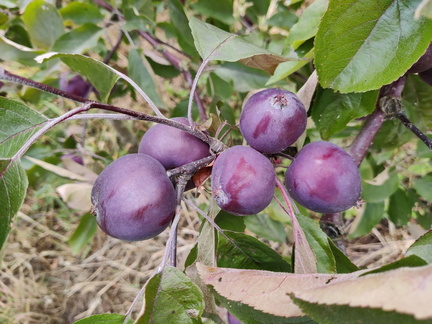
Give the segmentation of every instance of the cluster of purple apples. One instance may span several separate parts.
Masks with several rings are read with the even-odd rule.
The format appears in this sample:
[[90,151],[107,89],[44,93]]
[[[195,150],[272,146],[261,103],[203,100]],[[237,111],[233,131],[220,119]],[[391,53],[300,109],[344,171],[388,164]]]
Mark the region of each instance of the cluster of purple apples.
[[[109,235],[127,241],[144,240],[155,236],[162,232],[170,223],[176,210],[176,192],[173,184],[167,175],[166,171],[206,157],[211,154],[208,144],[188,133],[169,126],[158,124],[149,129],[143,137],[137,154],[126,155],[113,162],[98,177],[92,190],[92,202],[100,228]],[[260,212],[268,206],[273,198],[276,184],[276,172],[271,157],[285,150],[297,141],[306,129],[307,114],[304,106],[295,94],[281,89],[266,89],[251,96],[244,106],[240,118],[240,129],[249,146],[233,146],[218,155],[212,167],[211,182],[213,196],[220,208],[234,215],[252,215]],[[313,211],[324,213],[340,212],[353,206],[360,196],[361,181],[357,167],[350,155],[339,147],[328,142],[315,142],[307,145],[298,153],[286,172],[286,187],[294,200]],[[187,118],[175,118],[176,121],[189,125]]]
[[[210,155],[209,145],[190,134],[173,127],[157,124],[149,129],[142,138],[139,148],[138,153],[125,155],[111,163],[98,177],[93,187],[91,198],[99,227],[110,236],[127,241],[137,241],[151,238],[159,234],[166,229],[174,217],[176,208],[176,193],[175,188],[166,171],[200,159]],[[189,126],[188,119],[180,117],[173,119]]]
[[[215,161],[212,173],[212,191],[219,206],[223,209],[235,215],[248,215],[260,212],[270,204],[274,193],[276,177],[273,165],[268,157],[282,152],[296,142],[306,129],[307,114],[304,106],[296,95],[288,91],[273,88],[261,91],[251,96],[244,106],[240,118],[240,130],[250,147],[242,146],[234,146],[222,153]],[[361,178],[357,167],[351,156],[338,146],[329,142],[320,141],[308,144],[299,152],[288,168],[285,177],[285,185],[292,198],[301,205],[313,211],[323,213],[334,213],[346,210],[354,205],[359,198],[361,189]]]

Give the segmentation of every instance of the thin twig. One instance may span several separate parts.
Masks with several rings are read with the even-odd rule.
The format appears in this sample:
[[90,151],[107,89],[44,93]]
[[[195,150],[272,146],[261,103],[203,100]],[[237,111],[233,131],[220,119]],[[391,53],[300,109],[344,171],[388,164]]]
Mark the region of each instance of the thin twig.
[[396,117],[411,131],[430,149],[432,150],[432,139],[428,137],[419,129],[415,126],[403,112],[400,112],[395,114]]
[[198,81],[207,64],[209,63],[215,53],[227,42],[232,38],[236,36],[237,35],[232,35],[228,37],[223,41],[214,49],[211,52],[202,63],[199,68],[193,81],[189,98],[188,107],[188,115],[187,115],[189,122],[190,125],[193,125],[192,110],[193,104],[193,100],[197,86]]
[[26,78],[14,74],[0,68],[0,79],[25,85],[75,101],[84,104],[90,104],[89,108],[97,108],[122,114],[133,117],[139,120],[143,120],[162,124],[177,128],[186,132],[209,144],[211,150],[216,153],[220,152],[227,147],[220,141],[208,135],[194,127],[192,127],[168,118],[158,116],[154,116],[139,112],[107,104],[92,100],[72,94]]

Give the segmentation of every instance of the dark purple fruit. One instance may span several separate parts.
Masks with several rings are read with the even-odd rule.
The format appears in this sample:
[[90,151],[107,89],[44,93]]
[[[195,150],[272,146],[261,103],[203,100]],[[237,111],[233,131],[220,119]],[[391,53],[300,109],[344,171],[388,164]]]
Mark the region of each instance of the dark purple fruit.
[[117,159],[104,169],[97,179],[93,187],[91,198],[99,227],[110,236],[127,241],[135,241],[149,239],[159,234],[168,226],[174,215],[176,207],[176,195],[174,187],[161,164],[153,158],[144,154],[130,154]]
[[268,206],[272,199],[275,187],[275,172],[272,164],[267,158],[252,148],[243,146],[234,146],[223,152],[216,160],[213,166],[212,175],[212,189],[216,202],[220,208],[230,213],[237,215],[249,215],[258,213]]
[[[147,131],[144,135],[139,146],[138,152],[150,155],[156,159],[167,169],[175,168],[200,159],[210,155],[209,145],[196,137],[188,133],[173,127],[161,124],[156,124]],[[172,118],[174,120],[189,126],[188,119],[183,117]]]
[[294,160],[287,170],[285,178],[288,191],[292,198],[301,205],[313,211],[321,213],[337,213],[348,209],[354,205],[359,198],[361,191],[361,178],[356,164],[350,155],[337,145],[327,142],[319,141],[308,144],[299,152]]
[[432,86],[432,68],[423,72],[419,73],[419,77],[426,83]]
[[240,118],[240,129],[245,139],[252,148],[264,153],[277,153],[283,151],[295,142],[306,129],[307,114],[304,106],[297,96],[291,92],[274,88],[261,91],[251,96],[244,106]]
[[418,73],[423,72],[427,70],[432,69],[432,43],[431,43],[424,54],[420,57],[418,61],[412,65],[410,69],[406,72],[409,73]]
[[89,93],[91,86],[91,84],[82,78],[80,75],[76,75],[67,81],[63,78],[60,82],[60,87],[63,91],[82,97],[87,97]]

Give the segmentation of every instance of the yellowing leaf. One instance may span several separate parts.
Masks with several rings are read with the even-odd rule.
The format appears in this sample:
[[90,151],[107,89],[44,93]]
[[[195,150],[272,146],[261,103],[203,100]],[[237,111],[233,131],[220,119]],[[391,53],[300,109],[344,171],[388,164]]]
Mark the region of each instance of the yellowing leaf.
[[87,183],[71,183],[69,184],[65,184],[60,186],[56,189],[58,193],[64,202],[71,208],[86,212],[88,212],[91,208],[92,204],[90,199],[91,195],[92,185]]
[[305,315],[291,299],[288,294],[297,293],[339,282],[355,278],[366,270],[359,271],[348,274],[300,274],[282,273],[257,270],[249,270],[209,267],[202,264],[198,263],[197,268],[200,276],[204,283],[212,286],[218,294],[230,300],[243,303],[263,312],[277,316],[284,317],[297,317]]
[[341,282],[333,281],[331,285],[316,287],[313,289],[298,291],[294,294],[296,298],[312,303],[328,305],[348,305],[351,307],[376,308],[414,316],[417,320],[432,319],[432,310],[431,306],[432,296],[432,265],[410,268],[401,268],[394,270],[365,276]]

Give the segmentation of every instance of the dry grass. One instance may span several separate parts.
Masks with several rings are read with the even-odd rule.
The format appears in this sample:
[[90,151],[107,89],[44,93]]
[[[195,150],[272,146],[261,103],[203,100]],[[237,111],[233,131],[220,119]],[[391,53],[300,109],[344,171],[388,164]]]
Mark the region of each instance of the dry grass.
[[[77,320],[98,313],[125,313],[142,286],[152,274],[159,263],[164,251],[164,245],[167,239],[167,231],[153,239],[141,242],[129,243],[110,238],[100,231],[96,235],[92,248],[86,255],[73,256],[67,242],[72,232],[66,231],[64,226],[54,213],[46,214],[43,218],[36,220],[20,211],[5,248],[0,273],[0,323],[72,323]],[[195,229],[196,225],[190,217],[185,217],[181,225],[180,235],[189,239],[179,239],[179,259],[183,261],[192,246],[198,232]],[[138,302],[135,312],[140,311]]]
[[[65,229],[69,226],[53,213],[49,213],[37,220],[23,213],[29,208],[25,204],[17,218],[4,252],[0,275],[0,306],[2,310],[0,317],[0,323],[72,323],[78,319],[99,313],[125,313],[143,285],[160,262],[167,237],[167,231],[153,239],[142,242],[132,243],[123,242],[108,237],[99,230],[96,236],[92,248],[83,255],[73,256],[67,242],[71,232]],[[375,267],[399,259],[416,237],[404,229],[396,229],[391,226],[381,225],[369,235],[358,240],[348,243],[347,252],[350,257],[359,267]],[[186,212],[181,223],[178,253],[181,265],[192,247],[198,235],[199,219],[191,210]],[[140,307],[139,302],[134,312],[138,312]],[[201,198],[205,204],[205,194]]]

